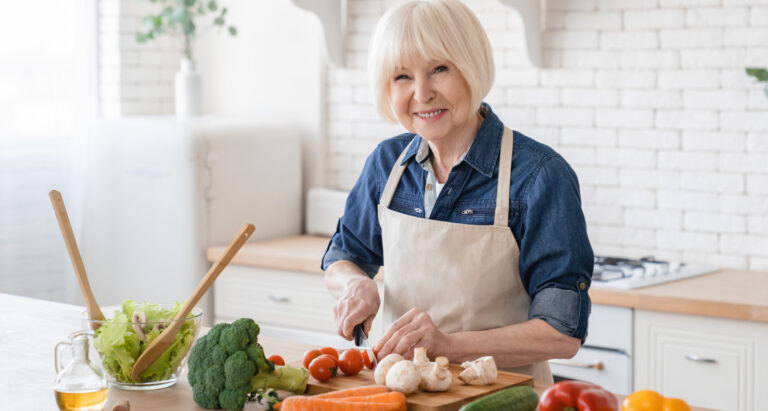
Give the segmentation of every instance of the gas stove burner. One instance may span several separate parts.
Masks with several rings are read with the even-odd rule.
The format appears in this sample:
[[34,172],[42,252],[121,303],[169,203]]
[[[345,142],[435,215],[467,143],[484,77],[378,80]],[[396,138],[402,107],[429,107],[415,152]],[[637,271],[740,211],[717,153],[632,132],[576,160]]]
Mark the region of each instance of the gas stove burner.
[[652,256],[642,257],[637,259],[609,256],[594,256],[593,284],[597,286],[605,285],[614,288],[638,288],[654,284],[671,281],[715,271],[714,267],[688,267],[685,263],[657,260]]

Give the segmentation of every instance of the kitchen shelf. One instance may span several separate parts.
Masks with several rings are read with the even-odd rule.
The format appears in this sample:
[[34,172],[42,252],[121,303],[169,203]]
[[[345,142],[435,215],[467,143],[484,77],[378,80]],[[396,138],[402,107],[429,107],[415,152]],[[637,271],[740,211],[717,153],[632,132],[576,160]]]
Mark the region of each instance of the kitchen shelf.
[[[328,56],[332,63],[340,67],[344,65],[345,40],[347,23],[346,0],[290,0],[298,7],[316,14],[320,20],[323,28]],[[524,27],[526,48],[527,55],[532,65],[536,67],[542,67],[541,36],[541,24],[543,3],[538,0],[500,0],[500,2],[516,10],[520,13]]]

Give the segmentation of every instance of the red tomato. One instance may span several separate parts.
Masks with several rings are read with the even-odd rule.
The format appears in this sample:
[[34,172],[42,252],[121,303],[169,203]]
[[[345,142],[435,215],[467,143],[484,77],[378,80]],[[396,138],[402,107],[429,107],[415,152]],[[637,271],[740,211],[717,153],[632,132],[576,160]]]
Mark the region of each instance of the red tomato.
[[339,355],[337,350],[331,347],[323,347],[319,349],[321,353],[330,355],[334,357],[338,360],[339,359]]
[[324,354],[317,357],[311,361],[309,368],[310,375],[318,381],[323,382],[330,380],[332,377],[336,376],[337,370],[337,361],[330,355]]
[[309,369],[311,361],[322,354],[319,349],[312,349],[305,352],[303,358],[303,367]]
[[363,357],[361,353],[356,349],[349,349],[342,353],[338,364],[343,373],[347,375],[356,375],[362,370],[363,366]]
[[285,364],[285,362],[283,358],[279,355],[275,355],[268,356],[268,360],[272,362],[276,365],[284,366]]
[[369,359],[368,351],[364,349],[361,349],[360,352],[363,359],[363,362],[365,366],[369,369],[373,369],[374,367],[370,357]]

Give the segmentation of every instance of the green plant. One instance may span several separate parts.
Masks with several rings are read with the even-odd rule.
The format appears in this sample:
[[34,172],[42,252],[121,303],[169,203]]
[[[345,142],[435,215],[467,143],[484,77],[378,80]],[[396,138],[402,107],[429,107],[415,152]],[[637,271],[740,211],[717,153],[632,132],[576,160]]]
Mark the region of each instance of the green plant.
[[[200,33],[213,27],[224,28],[226,24],[225,17],[227,13],[227,7],[220,8],[217,0],[148,0],[152,3],[159,3],[165,6],[159,14],[150,14],[142,19],[142,29],[136,33],[136,42],[143,43],[152,40],[163,34],[177,35],[181,33],[183,40],[183,52],[185,57],[192,59],[191,46],[198,31],[196,21],[209,16],[213,18],[213,22]],[[226,27],[231,36],[235,36],[238,32],[234,26],[230,25]]]
[[747,68],[745,73],[755,78],[759,82],[766,82],[766,87],[763,92],[768,96],[768,69],[760,68]]

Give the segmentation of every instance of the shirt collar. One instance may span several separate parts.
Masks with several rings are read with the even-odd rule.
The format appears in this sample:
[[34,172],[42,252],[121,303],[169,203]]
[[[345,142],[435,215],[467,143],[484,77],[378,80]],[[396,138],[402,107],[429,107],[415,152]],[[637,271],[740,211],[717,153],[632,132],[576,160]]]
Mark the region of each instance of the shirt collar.
[[[483,103],[481,108],[485,113],[484,120],[472,144],[464,157],[465,162],[482,174],[488,177],[492,177],[497,170],[497,160],[499,156],[502,135],[504,128],[503,124],[495,114],[487,103]],[[413,141],[401,164],[405,164],[414,157],[420,162],[424,161],[428,158],[429,150],[427,142],[420,136],[416,135]]]

